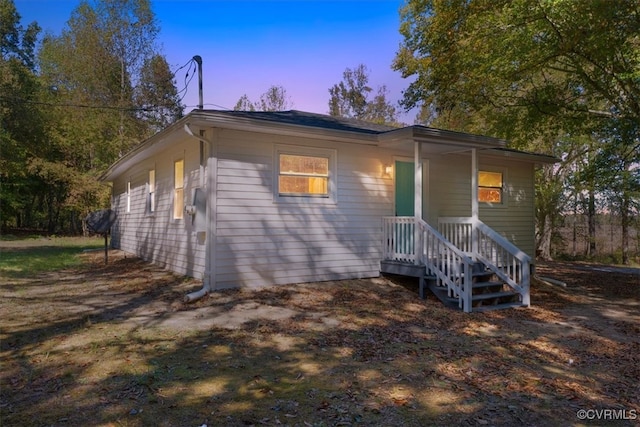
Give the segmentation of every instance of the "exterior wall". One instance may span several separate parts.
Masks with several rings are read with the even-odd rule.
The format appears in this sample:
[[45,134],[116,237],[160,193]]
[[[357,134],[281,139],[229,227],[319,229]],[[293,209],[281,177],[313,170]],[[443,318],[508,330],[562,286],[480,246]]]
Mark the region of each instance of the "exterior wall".
[[[239,131],[220,130],[217,143],[217,183],[215,260],[214,275],[216,288],[243,286],[250,287],[265,285],[379,276],[381,252],[381,217],[393,214],[393,183],[391,177],[383,176],[383,165],[392,163],[392,155],[375,147],[300,138],[271,136]],[[277,200],[274,188],[276,184],[275,151],[279,145],[302,146],[336,150],[337,186],[335,203],[309,198],[292,197],[287,200]]]
[[471,157],[463,155],[438,155],[429,159],[429,176],[430,184],[429,189],[428,202],[424,208],[428,216],[424,218],[436,227],[439,217],[449,216],[454,217],[471,217]]
[[[202,278],[205,272],[205,244],[211,240],[211,284],[214,289],[370,277],[378,276],[382,249],[381,217],[394,215],[394,180],[385,174],[385,167],[411,154],[372,146],[326,140],[273,135],[225,129],[209,129],[214,142],[209,164],[213,173],[213,187],[205,192],[212,206],[210,236],[197,232],[189,214],[180,220],[173,219],[174,161],[183,157],[185,177],[185,203],[191,205],[194,189],[201,186],[198,140],[186,136],[178,143],[131,168],[113,182],[113,207],[119,215],[112,231],[112,245],[181,274]],[[505,206],[480,206],[480,218],[530,255],[534,254],[533,166],[529,163],[479,156],[480,169],[495,168],[505,171]],[[277,148],[283,146],[334,150],[336,161],[334,173],[337,186],[334,200],[294,197],[284,200],[276,196]],[[467,154],[430,155],[426,158],[425,219],[435,225],[439,216],[471,216],[471,157]],[[148,172],[154,168],[156,177],[156,211],[148,212]],[[131,182],[131,209],[127,214],[127,182]]]
[[497,159],[480,159],[479,168],[485,170],[502,170],[504,174],[504,201],[502,205],[490,205],[486,203],[480,203],[479,215],[481,220],[508,239],[535,260],[535,204],[534,165],[530,163],[515,161],[511,159],[507,160]]
[[[197,141],[190,139],[136,165],[113,182],[112,205],[118,216],[116,223],[112,229],[112,247],[134,254],[144,259],[163,266],[177,273],[200,278],[204,271],[204,262],[205,246],[198,240],[189,215],[184,214],[184,219],[173,219],[174,161],[178,159],[184,159],[184,185],[185,203],[190,203],[194,189],[200,185],[199,160],[199,147]],[[148,179],[150,169],[155,169],[156,179],[155,212],[149,212]],[[127,195],[127,181],[131,181],[131,211],[126,213]]]
[[[491,205],[483,202],[479,206],[479,215],[481,220],[508,239],[534,259],[535,253],[534,170],[533,164],[510,159],[489,158],[479,155],[478,166],[480,170],[491,170],[503,172],[504,188],[504,201],[502,205]],[[430,190],[426,209],[427,219],[431,224],[436,225],[439,217],[471,217],[471,155],[459,155],[433,156],[430,161]]]

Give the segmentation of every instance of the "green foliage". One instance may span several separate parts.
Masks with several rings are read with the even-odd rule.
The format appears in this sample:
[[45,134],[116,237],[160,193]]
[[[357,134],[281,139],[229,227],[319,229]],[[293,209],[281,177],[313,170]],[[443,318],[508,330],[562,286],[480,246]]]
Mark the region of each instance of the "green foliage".
[[[585,202],[593,206],[597,199],[610,199],[614,193],[623,197],[609,209],[621,207],[629,215],[637,214],[638,192],[623,190],[636,178],[626,178],[640,160],[640,45],[640,12],[637,1],[590,1],[484,0],[458,1],[409,0],[402,9],[400,31],[404,38],[393,66],[406,77],[414,77],[401,102],[406,107],[421,107],[419,121],[448,129],[494,135],[511,140],[516,148],[549,153],[574,163],[551,168],[541,173],[537,188],[539,196],[539,229],[554,223],[551,217],[568,205],[567,197],[586,194]],[[578,152],[582,154],[589,164],[581,164]],[[560,182],[560,177],[571,184],[570,188]]]
[[368,85],[369,77],[369,71],[363,63],[354,69],[347,68],[343,74],[343,80],[330,88],[329,114],[337,117],[354,118],[381,124],[398,125],[396,108],[387,101],[387,89],[384,85],[378,88],[376,94],[373,99],[369,99],[369,94],[374,90]]
[[176,87],[176,83],[173,75],[165,58],[160,55],[156,55],[146,61],[142,68],[140,81],[136,89],[136,105],[141,108],[139,116],[147,123],[153,133],[160,131],[184,115],[184,107],[181,103]]
[[404,104],[408,106],[433,103],[443,109],[465,104],[476,111],[488,105],[498,108],[511,107],[524,108],[531,117],[543,120],[548,114],[574,124],[589,117],[634,117],[640,112],[637,94],[640,56],[637,36],[640,26],[636,2],[578,1],[539,2],[531,0],[509,1],[476,0],[467,2],[410,1],[403,9],[401,31],[404,41],[393,65],[406,76],[418,76],[406,93]]
[[80,232],[82,219],[90,212],[107,206],[109,189],[96,180],[101,172],[141,140],[171,123],[183,114],[172,74],[164,58],[155,49],[155,39],[159,31],[149,0],[98,0],[81,2],[71,15],[60,35],[48,34],[42,39],[40,49],[36,52],[39,28],[35,22],[24,29],[20,24],[20,17],[12,0],[0,0],[0,30],[2,59],[0,65],[0,139],[2,150],[0,157],[1,227],[27,227],[58,231]]
[[247,95],[245,94],[240,98],[234,107],[234,111],[283,111],[291,109],[293,105],[284,87],[275,85],[269,88],[266,92],[261,95],[258,102],[251,102]]
[[255,111],[255,106],[250,100],[246,94],[243,94],[238,101],[234,107],[233,110],[238,111]]

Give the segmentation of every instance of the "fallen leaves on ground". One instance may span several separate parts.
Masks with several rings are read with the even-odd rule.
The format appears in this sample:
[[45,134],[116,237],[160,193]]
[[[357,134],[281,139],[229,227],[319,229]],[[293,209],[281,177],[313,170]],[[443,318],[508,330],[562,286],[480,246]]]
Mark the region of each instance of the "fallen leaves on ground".
[[[105,267],[97,256],[86,267],[0,283],[2,319],[0,407],[3,425],[80,425],[90,413],[93,425],[289,425],[293,426],[346,425],[578,425],[578,409],[638,409],[640,367],[640,280],[633,275],[600,272],[571,263],[539,263],[538,274],[567,282],[567,289],[534,282],[531,308],[468,314],[444,308],[435,297],[419,300],[415,281],[398,278],[381,278],[221,291],[187,306],[181,297],[200,286],[197,281],[174,276],[135,258],[111,257],[114,261]],[[215,308],[226,314],[240,307],[249,312],[260,307],[287,310],[288,316],[248,319],[238,327],[170,328],[154,321]],[[634,420],[621,420],[615,425],[633,425]],[[207,322],[206,318],[192,317],[188,322]]]

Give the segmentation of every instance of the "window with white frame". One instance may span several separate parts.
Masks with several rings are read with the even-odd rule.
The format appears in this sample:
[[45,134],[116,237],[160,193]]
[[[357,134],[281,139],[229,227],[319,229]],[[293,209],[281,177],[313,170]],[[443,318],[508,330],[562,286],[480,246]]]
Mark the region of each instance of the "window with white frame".
[[150,169],[148,176],[148,212],[151,213],[155,212],[156,207],[155,206],[155,194],[156,190],[155,169]]
[[127,182],[126,197],[126,212],[129,213],[130,213],[131,209],[131,182],[129,181]]
[[334,177],[335,173],[335,150],[330,150],[301,147],[289,147],[279,146],[276,151],[277,179],[276,187],[277,197],[281,200],[304,199],[332,199],[335,189]]
[[173,219],[183,219],[184,211],[184,159],[174,161],[174,201]]
[[502,204],[504,197],[503,191],[504,181],[504,176],[503,172],[493,171],[486,171],[482,170],[478,172],[478,201],[481,202],[497,204]]

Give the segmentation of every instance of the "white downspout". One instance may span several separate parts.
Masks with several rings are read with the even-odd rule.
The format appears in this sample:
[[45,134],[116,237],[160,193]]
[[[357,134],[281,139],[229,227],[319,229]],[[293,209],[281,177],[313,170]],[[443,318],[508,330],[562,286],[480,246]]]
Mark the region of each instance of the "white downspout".
[[[214,204],[213,200],[214,174],[213,159],[214,145],[212,140],[205,139],[202,133],[199,138],[201,142],[207,143],[206,158],[206,166],[205,170],[206,176],[206,186],[205,190],[206,198],[206,215],[205,254],[205,270],[203,276],[203,286],[200,290],[187,294],[184,298],[185,303],[193,302],[207,295],[211,292],[211,274],[212,266],[211,257],[214,241],[213,235],[212,212]],[[188,124],[184,126],[188,134],[194,136]]]

